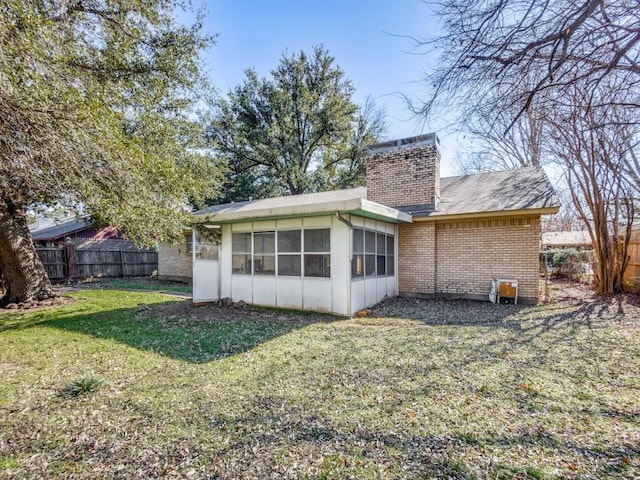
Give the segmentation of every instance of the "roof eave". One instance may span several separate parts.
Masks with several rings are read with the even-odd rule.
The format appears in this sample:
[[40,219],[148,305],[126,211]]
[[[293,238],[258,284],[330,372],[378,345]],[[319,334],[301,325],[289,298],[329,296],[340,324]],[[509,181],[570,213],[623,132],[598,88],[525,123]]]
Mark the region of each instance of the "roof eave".
[[193,224],[224,224],[258,220],[269,220],[286,218],[330,215],[337,212],[354,214],[391,223],[408,223],[412,221],[412,216],[392,208],[361,198],[355,198],[346,200],[339,200],[314,204],[278,207],[250,210],[245,212],[239,211],[222,212],[210,214],[193,215]]
[[451,214],[439,214],[436,212],[427,216],[414,216],[413,218],[415,222],[428,221],[457,220],[462,220],[482,218],[487,218],[525,216],[537,216],[558,213],[560,206],[553,206],[551,207],[511,210],[505,210],[481,212],[467,212]]
[[371,201],[365,199],[361,199],[361,205],[359,209],[353,210],[343,210],[342,213],[348,213],[391,223],[412,223],[413,219],[411,215],[387,206]]

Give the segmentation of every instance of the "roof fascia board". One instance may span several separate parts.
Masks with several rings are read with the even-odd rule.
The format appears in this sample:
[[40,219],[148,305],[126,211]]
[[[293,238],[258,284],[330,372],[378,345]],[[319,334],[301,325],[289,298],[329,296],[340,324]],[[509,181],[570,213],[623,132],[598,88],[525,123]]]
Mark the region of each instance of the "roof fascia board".
[[205,223],[220,224],[236,223],[246,221],[283,219],[288,218],[332,215],[337,212],[354,214],[392,223],[409,223],[413,221],[411,215],[383,205],[360,198],[327,202],[319,204],[288,206],[251,210],[244,212],[223,212],[193,216],[193,224],[201,224]]
[[462,220],[482,218],[512,217],[519,216],[535,216],[558,213],[560,206],[543,208],[533,209],[506,210],[487,212],[464,213],[458,214],[446,214],[440,215],[434,214],[422,217],[414,216],[413,218],[414,222],[436,221],[451,220]]

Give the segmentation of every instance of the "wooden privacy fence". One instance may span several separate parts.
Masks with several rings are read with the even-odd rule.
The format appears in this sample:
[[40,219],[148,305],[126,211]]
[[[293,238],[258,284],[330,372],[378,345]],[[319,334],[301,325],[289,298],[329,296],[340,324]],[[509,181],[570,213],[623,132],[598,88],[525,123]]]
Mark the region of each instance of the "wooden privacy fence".
[[55,280],[62,280],[70,278],[105,277],[125,277],[148,276],[153,274],[157,271],[158,259],[157,251],[151,250],[124,248],[76,248],[71,243],[61,247],[37,247],[38,254],[50,279]]
[[37,247],[36,250],[43,264],[48,276],[52,280],[61,280],[66,278],[67,274],[67,264],[63,247]]
[[633,230],[628,249],[629,262],[624,274],[623,284],[625,291],[633,293],[640,293],[640,230]]

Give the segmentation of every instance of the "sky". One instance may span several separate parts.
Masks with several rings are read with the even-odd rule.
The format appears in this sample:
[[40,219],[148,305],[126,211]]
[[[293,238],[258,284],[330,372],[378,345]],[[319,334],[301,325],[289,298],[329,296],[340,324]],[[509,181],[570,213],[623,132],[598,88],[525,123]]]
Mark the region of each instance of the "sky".
[[325,0],[321,2],[306,0],[204,0],[202,5],[206,15],[204,23],[206,33],[218,35],[216,43],[206,54],[208,75],[221,94],[243,82],[246,68],[252,68],[264,78],[278,65],[283,53],[293,54],[303,50],[310,53],[313,46],[323,44],[356,89],[354,100],[361,105],[368,96],[387,112],[388,131],[385,140],[397,139],[436,131],[441,141],[443,176],[453,174],[451,163],[455,153],[455,141],[452,134],[444,135],[445,121],[440,125],[435,122],[426,123],[409,112],[403,95],[416,99],[425,98],[424,73],[437,58],[416,52],[412,38],[431,36],[437,27],[431,9],[420,0]]

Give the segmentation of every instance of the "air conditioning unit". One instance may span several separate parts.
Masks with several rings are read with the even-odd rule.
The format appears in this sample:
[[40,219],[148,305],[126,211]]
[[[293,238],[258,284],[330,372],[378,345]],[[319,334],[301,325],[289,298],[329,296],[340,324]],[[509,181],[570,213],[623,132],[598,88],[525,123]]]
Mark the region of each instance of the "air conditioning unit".
[[511,304],[517,304],[518,288],[518,281],[513,279],[493,279],[491,285],[491,290],[489,296],[490,301],[494,303]]

